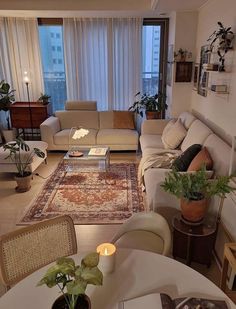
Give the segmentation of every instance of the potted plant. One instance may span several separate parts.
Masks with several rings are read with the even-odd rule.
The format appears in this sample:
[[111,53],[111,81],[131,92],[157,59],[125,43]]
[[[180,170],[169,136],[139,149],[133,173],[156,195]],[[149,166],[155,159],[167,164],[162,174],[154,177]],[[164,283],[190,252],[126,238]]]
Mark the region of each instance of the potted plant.
[[43,106],[44,105],[50,104],[49,103],[50,98],[52,97],[46,94],[41,93],[41,95],[38,99],[39,102],[42,102]]
[[13,140],[13,130],[11,130],[10,122],[10,118],[9,113],[10,105],[15,101],[15,97],[14,94],[15,90],[11,90],[9,84],[3,80],[1,81],[0,82],[0,111],[4,111],[6,116],[6,122],[7,128],[3,127],[2,130],[3,135],[6,142]]
[[219,57],[220,66],[219,67],[219,71],[223,71],[225,70],[224,66],[225,60],[225,56],[228,51],[233,48],[232,43],[234,38],[234,34],[231,29],[231,27],[224,27],[222,23],[218,22],[219,29],[213,32],[210,36],[207,41],[211,42],[209,48],[206,52],[212,52],[215,45],[217,43],[216,49]]
[[163,114],[163,113],[167,108],[168,107],[166,103],[166,95],[163,93],[159,91],[157,94],[153,95],[147,95],[145,92],[142,96],[139,91],[135,96],[136,97],[140,97],[139,100],[135,101],[131,107],[129,107],[129,110],[131,110],[143,117],[143,111],[145,111],[147,120],[148,119],[153,119],[162,118]]
[[[50,288],[51,288],[57,285],[60,290],[62,294],[54,303],[52,306],[52,309],[87,309],[91,308],[90,299],[85,295],[86,288],[88,284],[98,285],[102,285],[103,279],[103,275],[97,266],[99,261],[99,254],[95,252],[87,255],[83,258],[80,266],[75,264],[74,260],[72,258],[66,257],[59,258],[56,262],[56,264],[49,268],[44,276],[37,285],[40,286],[46,284]],[[66,292],[63,291],[66,289]]]
[[40,158],[44,158],[45,156],[44,152],[37,148],[30,149],[29,145],[25,143],[25,142],[22,138],[18,138],[14,141],[8,143],[4,145],[3,146],[4,151],[9,151],[9,153],[5,159],[6,159],[10,158],[11,160],[16,166],[18,172],[15,177],[15,179],[17,183],[16,191],[21,193],[22,192],[30,191],[29,190],[31,186],[30,184],[31,182],[32,174],[29,170],[28,168],[30,163],[31,163],[32,159],[35,154]]
[[203,218],[206,212],[208,205],[209,198],[213,196],[225,197],[225,195],[236,189],[229,185],[229,181],[234,176],[220,176],[216,178],[212,179],[208,179],[205,167],[202,168],[202,169],[193,173],[181,173],[174,170],[169,173],[165,179],[164,183],[160,185],[165,191],[170,193],[181,199],[180,200],[180,204],[182,215],[187,221],[194,222],[200,222]]

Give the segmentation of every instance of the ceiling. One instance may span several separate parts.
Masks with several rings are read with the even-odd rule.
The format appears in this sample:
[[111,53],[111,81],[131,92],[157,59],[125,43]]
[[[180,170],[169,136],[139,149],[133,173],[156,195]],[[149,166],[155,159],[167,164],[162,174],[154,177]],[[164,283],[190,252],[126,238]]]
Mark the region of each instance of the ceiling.
[[160,13],[168,15],[173,11],[189,11],[198,9],[209,0],[118,0],[65,0],[42,0],[38,1],[32,0],[0,0],[0,12],[2,16],[5,11],[6,14],[30,15],[30,13],[36,12],[42,16],[55,15],[61,15],[62,17],[66,15],[74,15],[87,13],[88,14],[92,12],[94,16],[96,11],[99,17],[102,14],[110,15],[111,12],[117,12],[121,15],[137,15],[141,16],[148,15],[148,13],[158,16]]

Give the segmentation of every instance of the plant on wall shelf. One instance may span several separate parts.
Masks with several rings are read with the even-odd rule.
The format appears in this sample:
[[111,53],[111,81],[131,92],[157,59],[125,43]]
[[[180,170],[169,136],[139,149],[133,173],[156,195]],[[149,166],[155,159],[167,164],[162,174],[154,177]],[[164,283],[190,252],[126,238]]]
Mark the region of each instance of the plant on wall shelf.
[[234,47],[232,45],[234,37],[234,33],[232,32],[231,27],[224,27],[224,25],[220,22],[218,22],[219,29],[214,31],[210,36],[207,41],[211,43],[210,44],[209,49],[205,52],[212,52],[215,47],[219,57],[220,67],[219,66],[219,71],[224,71],[225,57],[226,53],[231,49]]

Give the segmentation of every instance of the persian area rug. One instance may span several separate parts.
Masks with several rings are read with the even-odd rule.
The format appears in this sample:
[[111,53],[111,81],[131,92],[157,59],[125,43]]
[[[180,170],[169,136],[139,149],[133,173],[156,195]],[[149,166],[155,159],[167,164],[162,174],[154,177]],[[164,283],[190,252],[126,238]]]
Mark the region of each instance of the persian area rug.
[[29,224],[43,220],[66,214],[71,216],[75,224],[116,224],[121,223],[128,218],[134,213],[144,211],[144,202],[140,186],[138,185],[137,164],[131,163],[126,164],[111,164],[108,172],[101,171],[95,172],[65,172],[63,164],[60,164],[56,170],[44,186],[42,190],[30,206],[19,223],[21,225]]

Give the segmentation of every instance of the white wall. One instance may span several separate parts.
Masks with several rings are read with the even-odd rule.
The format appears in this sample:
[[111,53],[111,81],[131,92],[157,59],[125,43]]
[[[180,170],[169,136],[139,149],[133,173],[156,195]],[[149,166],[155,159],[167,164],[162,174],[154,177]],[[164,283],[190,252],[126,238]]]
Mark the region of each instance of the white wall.
[[[195,54],[196,36],[198,16],[198,12],[194,11],[189,12],[180,12],[174,13],[170,16],[169,39],[169,44],[174,44],[174,50],[176,51],[180,48],[185,49],[193,54],[192,60],[195,59]],[[175,63],[173,66],[173,78],[171,87],[167,86],[167,94],[169,106],[169,115],[172,117],[177,117],[182,111],[191,110],[192,83],[175,83]]]
[[[210,77],[219,80],[219,83],[224,80],[230,80],[230,95],[216,95],[215,93],[208,91],[207,97],[203,97],[199,95],[194,91],[192,91],[192,100],[191,104],[192,108],[215,124],[221,128],[227,133],[236,135],[236,71],[235,67],[236,63],[235,59],[236,55],[235,51],[230,51],[228,55],[228,60],[235,63],[232,66],[232,73],[209,73],[212,74],[217,74],[216,77]],[[218,29],[217,22],[220,21],[227,26],[232,26],[232,30],[236,33],[236,0],[230,0],[224,1],[220,0],[211,0],[199,10],[199,19],[197,32],[196,51],[198,56],[197,60],[199,63],[200,47],[206,45],[209,35]]]

